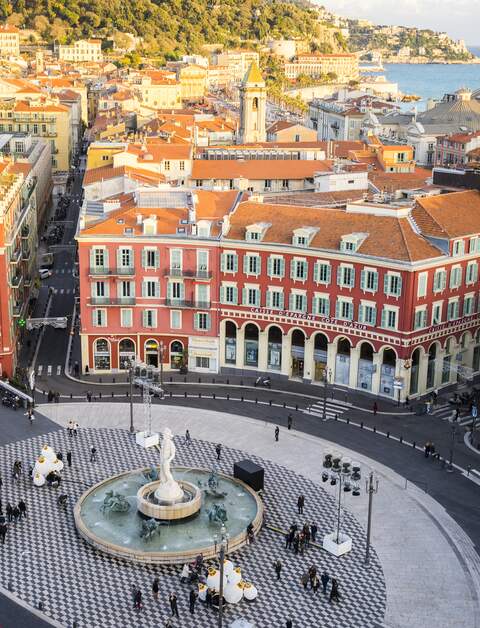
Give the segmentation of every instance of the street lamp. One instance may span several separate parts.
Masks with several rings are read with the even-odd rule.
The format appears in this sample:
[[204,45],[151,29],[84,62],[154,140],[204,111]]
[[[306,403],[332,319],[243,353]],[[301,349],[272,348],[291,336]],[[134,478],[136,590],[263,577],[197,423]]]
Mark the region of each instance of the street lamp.
[[447,472],[452,472],[454,471],[453,467],[453,463],[455,444],[456,436],[458,425],[455,421],[451,426],[451,438],[449,462],[447,469]]
[[134,364],[129,356],[127,359],[127,365],[129,381],[129,391],[130,413],[130,433],[134,434],[135,430],[134,426],[133,407],[133,380]]
[[328,384],[330,383],[331,377],[331,369],[330,369],[326,367],[323,371],[324,388],[323,407],[322,418],[324,422],[326,419],[326,410],[328,391]]
[[371,525],[372,521],[373,495],[377,493],[379,481],[375,476],[373,471],[370,471],[369,477],[366,481],[366,491],[369,497],[368,508],[367,531],[366,551],[364,564],[369,566],[370,556]]
[[159,345],[160,359],[160,386],[163,391],[163,366],[164,354],[165,346],[163,341],[160,341]]
[[223,624],[223,599],[224,577],[224,564],[226,552],[228,551],[229,534],[222,523],[219,538],[214,534],[215,547],[216,549],[218,541],[220,545],[219,559],[220,563],[220,572],[219,595],[219,604],[218,608],[219,612],[218,619],[218,627],[222,628]]

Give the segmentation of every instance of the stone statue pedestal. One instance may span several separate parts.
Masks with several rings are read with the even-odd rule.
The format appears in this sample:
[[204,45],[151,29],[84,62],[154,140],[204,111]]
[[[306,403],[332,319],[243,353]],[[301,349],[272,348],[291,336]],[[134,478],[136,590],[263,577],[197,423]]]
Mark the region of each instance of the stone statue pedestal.
[[155,491],[154,494],[155,498],[158,502],[162,502],[173,503],[182,500],[184,496],[184,492],[180,485],[174,480],[165,483],[161,483]]
[[136,443],[146,449],[155,446],[159,444],[159,433],[150,433],[141,431],[136,433]]

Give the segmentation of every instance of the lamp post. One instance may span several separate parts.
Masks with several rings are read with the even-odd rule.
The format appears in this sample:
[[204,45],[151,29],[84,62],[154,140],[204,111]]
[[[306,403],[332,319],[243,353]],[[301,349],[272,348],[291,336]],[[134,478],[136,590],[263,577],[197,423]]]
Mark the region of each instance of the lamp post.
[[[223,624],[223,599],[224,577],[224,563],[225,559],[226,551],[228,551],[228,545],[229,535],[223,523],[220,532],[220,551],[219,555],[220,565],[220,573],[219,596],[219,604],[218,627],[222,628]],[[215,545],[217,545],[217,541],[215,539]]]
[[134,424],[133,411],[133,376],[134,366],[131,358],[128,358],[128,365],[129,387],[129,391],[130,413],[130,434],[135,432]]
[[373,495],[377,493],[379,484],[378,480],[375,476],[373,471],[370,471],[369,477],[366,481],[366,491],[369,497],[368,508],[367,531],[366,551],[365,556],[364,564],[369,566],[370,556],[371,525],[372,521]]
[[458,424],[455,421],[451,426],[451,439],[450,450],[449,463],[447,467],[447,472],[454,472],[453,465],[455,442]]
[[165,346],[163,341],[160,341],[159,345],[160,361],[160,385],[163,391],[163,366],[164,354]]
[[326,367],[323,372],[324,388],[323,405],[322,418],[324,422],[326,419],[326,410],[328,391],[328,385],[330,381],[331,375],[331,370]]

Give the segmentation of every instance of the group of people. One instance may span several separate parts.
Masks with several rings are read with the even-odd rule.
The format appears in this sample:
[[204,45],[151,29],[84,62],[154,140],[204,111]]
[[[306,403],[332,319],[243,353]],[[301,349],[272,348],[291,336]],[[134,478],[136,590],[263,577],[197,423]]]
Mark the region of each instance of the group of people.
[[436,450],[435,446],[433,442],[428,441],[425,445],[424,448],[424,452],[425,458],[431,457],[429,456],[435,457],[436,451]]
[[60,397],[60,393],[57,391],[52,391],[51,388],[48,392],[47,397],[48,402],[51,403],[53,400],[55,403],[59,403]]
[[305,522],[301,530],[295,522],[290,527],[285,539],[285,549],[293,549],[294,553],[303,555],[306,549],[308,549],[310,542],[316,542],[316,537],[318,529],[316,524],[313,522],[311,523]]
[[67,432],[70,437],[77,436],[78,424],[79,423],[73,420],[69,420],[67,426]]
[[5,516],[3,511],[2,501],[0,497],[0,538],[2,543],[4,545],[9,523],[18,522],[22,517],[27,518],[27,507],[24,499],[20,499],[17,505],[11,505],[8,501],[5,508]]

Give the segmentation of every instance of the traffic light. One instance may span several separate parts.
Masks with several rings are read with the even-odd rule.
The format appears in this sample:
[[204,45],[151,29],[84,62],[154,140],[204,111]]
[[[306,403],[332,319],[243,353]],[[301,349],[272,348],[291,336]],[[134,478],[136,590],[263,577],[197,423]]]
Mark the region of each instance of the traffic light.
[[18,323],[19,327],[25,327],[26,323],[26,320],[22,318],[20,319],[19,319]]

